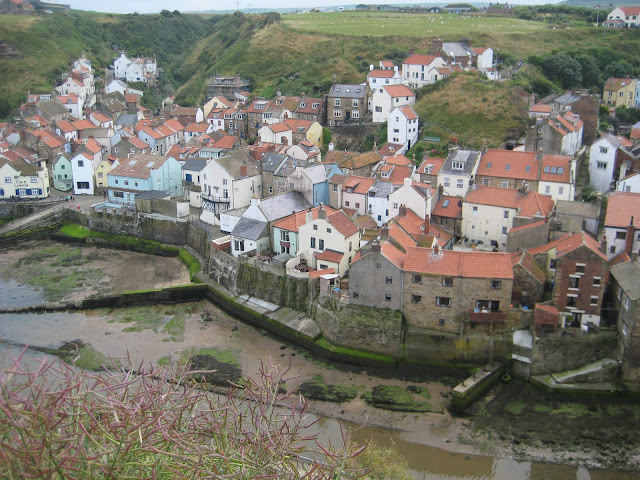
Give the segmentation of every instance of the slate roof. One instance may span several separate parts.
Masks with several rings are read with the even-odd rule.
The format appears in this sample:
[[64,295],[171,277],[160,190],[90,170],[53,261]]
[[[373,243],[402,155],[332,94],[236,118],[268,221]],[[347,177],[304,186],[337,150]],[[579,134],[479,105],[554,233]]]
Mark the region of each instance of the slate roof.
[[308,204],[303,195],[298,192],[287,192],[282,194],[267,198],[260,201],[259,207],[269,222],[272,222],[283,218],[295,212],[299,212],[308,209],[310,205]]
[[[475,150],[457,149],[448,155],[441,169],[440,173],[444,174],[461,175],[471,175],[475,165],[480,158],[482,152]],[[463,169],[461,170],[451,168],[454,161],[463,163]]]
[[229,175],[235,179],[240,179],[244,177],[241,174],[241,167],[246,164],[247,168],[247,175],[248,177],[256,175],[260,175],[260,164],[243,149],[229,150],[225,156],[210,160],[217,162]]
[[257,220],[244,217],[241,217],[231,233],[232,236],[255,241],[268,235],[268,223]]
[[640,265],[636,260],[631,262],[621,263],[610,268],[611,275],[613,276],[630,299],[634,301],[640,299]]
[[471,57],[476,57],[477,55],[473,48],[471,48],[468,44],[461,42],[443,42],[442,47],[442,51],[449,57],[453,52],[453,56],[459,57],[471,55]]
[[184,164],[182,167],[182,170],[189,171],[201,171],[206,167],[207,163],[205,160],[195,159],[188,159]]
[[324,182],[326,179],[326,174],[325,169],[323,165],[314,165],[309,167],[304,168],[303,173],[311,182],[313,185],[318,184]]
[[369,196],[373,195],[373,196],[381,198],[385,198],[389,196],[394,190],[394,185],[389,182],[376,179],[372,186],[368,189]]
[[511,254],[507,253],[481,252],[466,252],[440,249],[436,254],[432,248],[412,247],[408,249],[404,267],[404,271],[411,272],[471,278],[490,278],[513,279],[513,272],[511,258]]
[[343,84],[334,84],[331,89],[328,97],[343,98],[352,98],[363,99],[366,94],[367,85]]
[[46,114],[50,116],[54,116],[64,114],[69,114],[68,110],[58,101],[53,99],[51,100],[45,100],[37,103],[37,106]]
[[280,154],[273,152],[269,152],[263,157],[262,162],[262,171],[267,172],[274,172],[287,157],[285,154]]

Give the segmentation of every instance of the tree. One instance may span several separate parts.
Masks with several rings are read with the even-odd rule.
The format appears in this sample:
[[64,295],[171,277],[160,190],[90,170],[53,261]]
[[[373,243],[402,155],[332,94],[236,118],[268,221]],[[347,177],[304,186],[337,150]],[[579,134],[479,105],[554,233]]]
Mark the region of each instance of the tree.
[[634,76],[634,67],[630,63],[625,60],[618,60],[611,63],[606,66],[603,73],[605,78],[614,77],[619,78],[623,78],[627,76]]
[[548,56],[543,62],[542,69],[546,76],[555,81],[561,84],[563,88],[568,89],[582,85],[582,66],[576,59],[566,54],[556,54]]
[[582,87],[602,87],[602,81],[600,77],[600,70],[596,61],[592,56],[585,54],[579,54],[574,56],[574,59],[580,64],[582,77]]
[[280,393],[287,373],[274,366],[262,367],[257,379],[246,378],[243,390],[232,387],[226,396],[212,395],[195,381],[205,372],[190,371],[183,365],[157,369],[140,365],[127,371],[86,373],[62,362],[43,360],[35,372],[29,370],[22,364],[21,355],[8,370],[0,370],[0,477],[6,479],[33,478],[113,478],[132,479],[143,478],[166,479],[196,478],[277,479],[348,479],[364,473],[363,469],[347,467],[347,462],[366,448],[352,446],[345,433],[342,449],[322,447],[318,452],[324,463],[305,459],[313,456],[314,435],[308,435],[311,423],[305,412],[307,404],[301,397],[296,401],[291,392]]

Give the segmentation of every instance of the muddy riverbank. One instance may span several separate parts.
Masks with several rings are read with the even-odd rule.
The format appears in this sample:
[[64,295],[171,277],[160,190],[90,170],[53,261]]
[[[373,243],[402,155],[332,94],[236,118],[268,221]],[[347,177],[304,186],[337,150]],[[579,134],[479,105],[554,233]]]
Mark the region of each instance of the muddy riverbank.
[[[13,341],[57,348],[72,339],[81,339],[105,355],[121,358],[128,354],[134,363],[145,362],[161,363],[178,358],[191,349],[208,349],[240,366],[243,375],[255,375],[263,361],[292,366],[286,388],[294,388],[318,375],[333,385],[356,388],[356,399],[340,404],[313,400],[310,411],[332,418],[389,429],[407,452],[421,445],[429,445],[464,455],[476,453],[596,467],[607,466],[638,469],[640,451],[636,433],[640,424],[640,408],[637,399],[602,397],[568,399],[547,394],[517,381],[498,387],[462,417],[454,417],[446,411],[451,385],[418,370],[411,378],[393,379],[388,372],[328,364],[295,347],[230,317],[207,301],[202,302],[121,309],[103,309],[72,313],[20,314],[0,315],[0,337]],[[128,252],[37,242],[4,252],[0,256],[0,277],[4,282],[0,299],[9,302],[30,301],[39,296],[41,301],[73,301],[96,295],[170,286],[189,283],[189,272],[177,258],[152,257]],[[429,413],[396,412],[375,408],[364,402],[361,395],[381,385],[395,387],[419,387],[428,393],[420,397],[429,407]],[[626,478],[601,476],[606,472],[595,472],[590,478]]]

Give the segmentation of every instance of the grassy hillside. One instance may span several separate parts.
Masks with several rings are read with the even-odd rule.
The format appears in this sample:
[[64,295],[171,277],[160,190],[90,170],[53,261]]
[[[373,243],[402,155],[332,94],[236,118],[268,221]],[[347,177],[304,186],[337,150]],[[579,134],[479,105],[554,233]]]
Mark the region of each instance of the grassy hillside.
[[450,78],[435,87],[431,87],[431,92],[420,97],[415,108],[425,126],[423,135],[441,137],[444,142],[455,137],[462,145],[480,148],[485,139],[490,147],[497,147],[509,136],[513,137],[523,133],[526,126],[527,116],[527,108],[522,99],[515,95],[510,87],[504,83],[490,81],[475,74],[459,74]]

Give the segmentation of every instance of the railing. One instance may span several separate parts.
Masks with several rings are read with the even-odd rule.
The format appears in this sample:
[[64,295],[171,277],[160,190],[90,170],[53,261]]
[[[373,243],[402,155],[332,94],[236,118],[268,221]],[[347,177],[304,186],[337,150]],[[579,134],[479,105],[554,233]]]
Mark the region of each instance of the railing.
[[471,323],[503,323],[506,319],[506,312],[498,311],[485,311],[487,312],[470,310],[469,315]]
[[207,200],[211,202],[220,203],[230,203],[230,197],[226,197],[209,195],[203,193],[202,192],[201,197],[203,200]]

